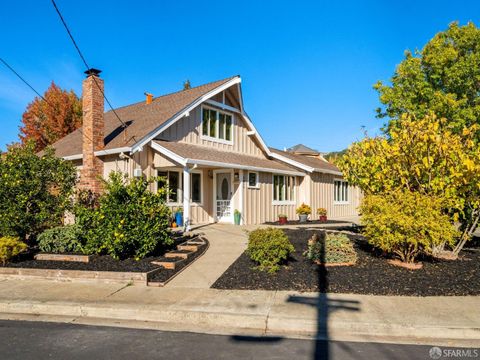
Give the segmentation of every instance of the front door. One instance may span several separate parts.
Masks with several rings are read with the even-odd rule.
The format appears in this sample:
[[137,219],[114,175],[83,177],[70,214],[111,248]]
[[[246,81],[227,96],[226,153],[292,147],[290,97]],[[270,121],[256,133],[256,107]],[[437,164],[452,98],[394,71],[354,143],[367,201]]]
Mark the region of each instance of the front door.
[[216,213],[216,218],[218,222],[232,222],[233,217],[232,216],[231,204],[232,194],[232,189],[231,172],[225,173],[217,173],[216,176]]

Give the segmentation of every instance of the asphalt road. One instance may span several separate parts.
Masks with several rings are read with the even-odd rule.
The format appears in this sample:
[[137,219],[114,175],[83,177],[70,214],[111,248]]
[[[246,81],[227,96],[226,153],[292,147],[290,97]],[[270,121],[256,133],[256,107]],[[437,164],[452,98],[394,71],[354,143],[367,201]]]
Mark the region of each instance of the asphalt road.
[[147,359],[193,359],[197,360],[208,359],[291,359],[295,360],[308,359],[430,359],[429,352],[430,346],[381,344],[375,343],[335,342],[317,342],[310,340],[296,340],[283,338],[228,336],[146,330],[76,325],[59,323],[12,321],[0,321],[0,359],[4,360],[17,359],[21,360],[64,359],[74,360],[79,359],[98,360],[103,359],[128,360]]

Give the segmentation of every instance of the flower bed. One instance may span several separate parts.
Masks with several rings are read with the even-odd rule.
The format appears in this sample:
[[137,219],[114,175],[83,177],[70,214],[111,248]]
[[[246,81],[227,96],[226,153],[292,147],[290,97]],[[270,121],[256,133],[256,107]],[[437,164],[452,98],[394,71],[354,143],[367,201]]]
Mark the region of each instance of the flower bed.
[[479,275],[480,251],[476,249],[463,251],[457,261],[423,259],[423,268],[418,270],[410,270],[389,264],[387,258],[383,257],[369,245],[358,235],[347,235],[353,242],[358,258],[356,264],[352,266],[330,267],[319,266],[307,259],[303,254],[307,249],[307,242],[315,231],[306,229],[284,229],[296,250],[276,274],[271,274],[253,269],[256,265],[245,253],[240,256],[214,284],[213,288],[224,289],[323,291],[334,293],[348,293],[382,295],[429,296],[452,295],[480,295],[480,279]]

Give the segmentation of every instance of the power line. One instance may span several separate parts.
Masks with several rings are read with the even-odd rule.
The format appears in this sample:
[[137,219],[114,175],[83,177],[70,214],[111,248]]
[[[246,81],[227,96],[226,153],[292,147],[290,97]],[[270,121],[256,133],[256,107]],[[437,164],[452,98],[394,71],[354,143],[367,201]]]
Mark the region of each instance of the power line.
[[[55,0],[51,0],[52,3],[58,15],[68,34],[81,59],[85,65],[87,70],[91,69],[82,53],[73,36],[56,3]],[[128,127],[127,126],[125,122],[123,122],[111,104],[109,100],[102,89],[101,89],[94,76],[93,79],[99,90],[101,91],[104,98],[110,108],[124,128]]]
[[[52,109],[57,110],[54,105],[53,105],[48,101],[28,82],[12,67],[2,58],[0,58],[0,61],[11,71],[25,84],[36,94],[48,105],[52,108]],[[88,136],[83,132],[81,128],[77,128],[78,131],[89,140],[93,143],[94,141]],[[98,151],[104,151],[106,156],[108,153],[103,149]]]

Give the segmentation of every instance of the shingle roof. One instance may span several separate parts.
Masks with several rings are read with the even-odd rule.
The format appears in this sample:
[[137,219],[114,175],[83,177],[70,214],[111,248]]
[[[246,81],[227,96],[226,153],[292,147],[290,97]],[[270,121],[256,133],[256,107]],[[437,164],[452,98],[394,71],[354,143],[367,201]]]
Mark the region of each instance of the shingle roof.
[[[120,123],[112,111],[105,112],[104,116],[105,126],[105,136],[104,141],[106,150],[123,147],[129,147],[154,130],[197,99],[212,90],[235,78],[235,76],[189,89],[161,96],[154,98],[151,104],[147,105],[144,101],[115,109],[120,118],[128,125],[125,137]],[[82,137],[81,128],[68,135],[56,142],[53,146],[56,150],[56,155],[62,157],[76,155],[82,153]]]
[[311,167],[319,171],[324,170],[329,171],[340,172],[340,170],[334,165],[320,158],[303,155],[298,155],[287,151],[283,151],[273,148],[268,148],[273,152],[295,161],[300,163]]
[[232,152],[222,151],[202,146],[189,144],[185,143],[154,140],[154,142],[180,156],[183,158],[193,160],[199,160],[223,163],[230,166],[233,164],[253,168],[261,168],[274,170],[299,172],[298,169],[276,160],[272,160],[261,157],[253,156]]
[[294,153],[304,153],[319,154],[319,152],[302,144],[298,144],[286,150],[289,152]]

